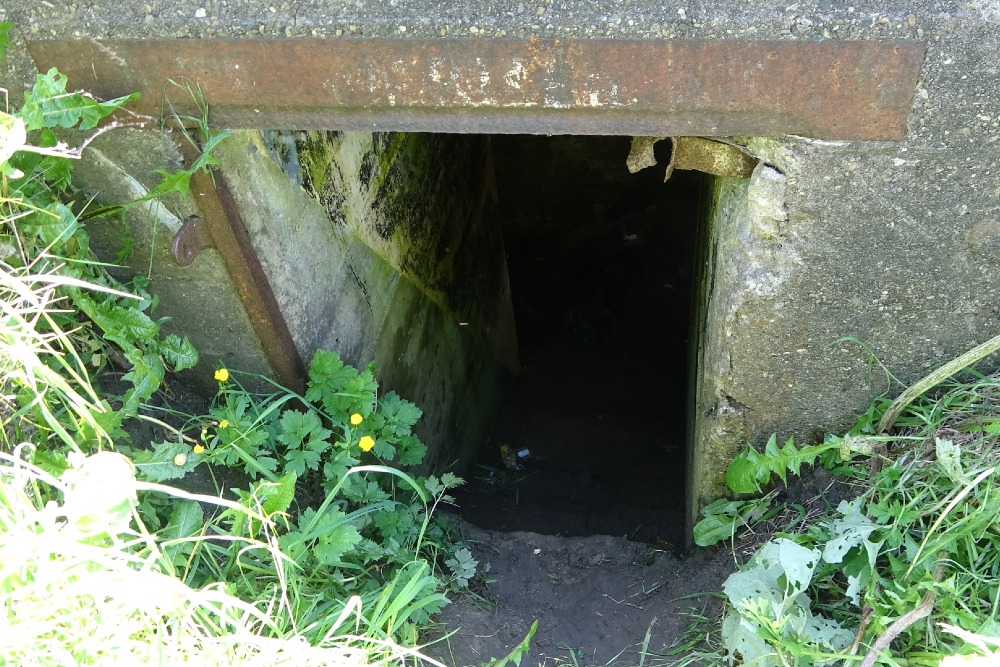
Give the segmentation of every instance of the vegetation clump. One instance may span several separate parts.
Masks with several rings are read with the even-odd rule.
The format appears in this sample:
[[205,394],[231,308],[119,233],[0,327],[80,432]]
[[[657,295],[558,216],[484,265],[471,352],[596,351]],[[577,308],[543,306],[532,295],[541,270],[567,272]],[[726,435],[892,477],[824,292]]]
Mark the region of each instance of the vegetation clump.
[[970,371],[965,379],[935,384],[962,367],[957,365],[921,384],[924,393],[908,391],[897,402],[878,398],[847,434],[827,437],[822,444],[797,446],[790,440],[780,447],[773,436],[763,451],[749,449],[733,460],[726,478],[733,493],[758,495],[776,476],[784,482],[788,473],[817,462],[838,476],[842,499],[806,517],[802,505],[774,505],[777,489],[757,499],[719,501],[706,507],[694,534],[700,545],[728,542],[750,556],[724,584],[725,609],[718,625],[707,631],[708,642],[693,642],[675,664],[718,664],[784,667],[815,665],[943,665],[992,665],[1000,662],[1000,623],[996,620],[1000,593],[1000,497],[996,475],[1000,460],[1000,374],[987,376]]
[[[433,511],[462,480],[451,474],[420,476],[404,471],[422,463],[426,448],[412,431],[422,411],[393,392],[379,393],[373,367],[354,369],[332,352],[319,351],[312,360],[304,396],[277,386],[265,394],[248,391],[238,370],[215,368],[218,391],[207,415],[170,415],[172,425],[151,416],[147,401],[164,388],[171,372],[203,368],[187,337],[163,333],[147,275],[121,283],[92,255],[82,218],[122,215],[132,205],[94,209],[72,187],[71,162],[82,152],[60,142],[57,128],[92,130],[134,96],[103,102],[67,87],[66,77],[55,70],[40,75],[19,110],[0,113],[0,602],[5,617],[0,634],[0,664],[375,664],[428,661],[414,650],[421,630],[447,601],[445,593],[468,586],[478,564]],[[186,189],[192,173],[215,163],[209,152],[226,134],[209,132],[201,122],[203,155],[186,171],[167,173],[143,201]],[[214,475],[229,468],[247,483],[203,496],[168,486],[201,466]],[[173,435],[159,442],[131,441],[126,426],[135,419],[153,422]],[[111,374],[121,379],[122,393],[111,393],[96,381]]]

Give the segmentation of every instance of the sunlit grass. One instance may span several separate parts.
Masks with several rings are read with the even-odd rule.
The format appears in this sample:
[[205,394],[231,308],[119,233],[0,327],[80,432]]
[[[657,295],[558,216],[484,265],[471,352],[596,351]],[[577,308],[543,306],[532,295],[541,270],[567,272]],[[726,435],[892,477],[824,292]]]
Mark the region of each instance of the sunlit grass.
[[[251,605],[228,594],[222,584],[210,584],[196,591],[168,572],[156,537],[143,530],[133,530],[135,493],[143,484],[135,482],[130,463],[118,454],[107,452],[80,461],[61,481],[9,454],[0,454],[0,607],[5,615],[0,625],[0,664],[43,665],[132,665],[155,664],[229,665],[373,665],[418,661],[416,652],[388,641],[347,635],[314,647],[292,633],[282,633],[272,615],[282,615],[280,596]],[[339,620],[340,625],[352,626],[361,609],[352,604]],[[42,497],[53,493],[65,500],[43,502]],[[247,548],[269,548],[267,544],[248,542]]]

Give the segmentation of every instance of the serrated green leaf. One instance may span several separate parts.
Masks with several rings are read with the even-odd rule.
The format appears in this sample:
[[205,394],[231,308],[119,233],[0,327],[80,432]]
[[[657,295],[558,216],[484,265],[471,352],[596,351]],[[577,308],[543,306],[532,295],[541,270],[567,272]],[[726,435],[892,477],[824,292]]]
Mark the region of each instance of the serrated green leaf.
[[445,472],[440,479],[441,483],[445,489],[453,489],[465,483],[464,479],[450,472]]
[[314,430],[319,430],[322,426],[320,418],[314,411],[302,412],[294,410],[286,410],[282,415],[280,422],[281,431],[277,439],[290,448],[299,448]]
[[422,415],[422,411],[412,403],[400,397],[394,392],[390,391],[379,401],[379,410],[385,421],[383,429],[390,431],[393,436],[404,436],[410,434],[412,428]]
[[422,463],[427,451],[427,447],[415,436],[411,435],[407,435],[400,438],[396,445],[398,457],[397,462],[399,466],[409,466],[418,465]]
[[285,469],[299,476],[304,476],[308,470],[318,470],[321,459],[320,453],[310,449],[296,449],[287,452],[285,456]]
[[333,394],[342,391],[349,380],[357,376],[358,371],[352,367],[343,363],[339,355],[334,352],[319,349],[315,354],[310,365],[308,385],[305,398],[312,402],[321,401],[325,395]]
[[186,336],[182,339],[176,335],[172,334],[162,340],[159,344],[159,350],[168,364],[172,367],[174,371],[181,371],[195,366],[199,360],[198,354],[194,347]]
[[376,456],[383,461],[389,462],[394,460],[396,455],[396,449],[394,445],[383,439],[377,439],[373,450]]
[[446,489],[435,475],[431,475],[422,481],[423,485],[428,492],[433,496],[437,496],[439,493],[443,493]]
[[783,447],[776,443],[776,435],[771,435],[762,454],[751,446],[739,454],[731,463],[727,470],[726,479],[728,487],[736,493],[752,493],[759,492],[763,486],[770,483],[772,474],[778,476],[782,481],[787,483],[787,473],[791,472],[798,475],[803,464],[812,465],[823,452],[840,448],[840,441],[831,441],[816,445],[797,448],[790,438]]
[[362,537],[356,527],[348,523],[344,522],[339,524],[334,528],[323,534],[319,542],[314,548],[314,552],[320,563],[330,566],[340,563],[345,555],[354,553],[356,546],[361,542]]
[[165,442],[161,443],[153,443],[149,450],[134,450],[131,454],[131,458],[141,478],[153,482],[161,482],[182,477],[192,470],[203,460],[201,455],[196,455],[188,445],[175,442]]
[[401,544],[405,543],[414,530],[414,518],[410,509],[404,505],[389,509],[383,509],[376,513],[373,522],[385,540],[395,540]]
[[129,101],[139,98],[139,94],[135,93],[108,101],[102,102],[83,92],[74,92],[66,93],[67,77],[53,68],[46,73],[37,75],[35,85],[32,90],[25,93],[25,103],[20,113],[29,131],[47,127],[60,127],[69,128],[77,126],[82,130],[93,129],[104,118]]

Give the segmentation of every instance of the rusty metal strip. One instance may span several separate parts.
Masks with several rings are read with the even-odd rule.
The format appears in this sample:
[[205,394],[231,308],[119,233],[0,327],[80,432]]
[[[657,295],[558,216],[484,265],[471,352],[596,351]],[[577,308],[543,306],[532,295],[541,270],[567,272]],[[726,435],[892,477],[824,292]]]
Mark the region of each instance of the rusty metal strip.
[[[926,48],[922,43],[905,41],[590,40],[577,39],[527,40],[436,39],[246,40],[185,40],[33,41],[27,45],[39,68],[60,67],[75,85],[107,98],[140,90],[143,96],[137,111],[159,114],[165,82],[184,78],[199,85],[211,109],[210,121],[217,127],[250,128],[429,131],[483,133],[606,134],[660,136],[772,135],[790,133],[829,139],[901,139]],[[171,100],[189,113],[194,111],[180,95]]]
[[[220,253],[266,356],[279,382],[294,391],[301,392],[304,388],[305,373],[303,363],[266,275],[250,240],[237,206],[221,172],[206,173],[198,170],[191,178],[191,192],[201,214],[201,219],[189,218],[174,240],[173,247],[182,253],[176,258],[182,262],[193,258],[185,255],[209,244]],[[188,141],[178,141],[187,164],[191,164],[197,157],[196,150]],[[184,238],[183,234],[189,234],[192,238]]]

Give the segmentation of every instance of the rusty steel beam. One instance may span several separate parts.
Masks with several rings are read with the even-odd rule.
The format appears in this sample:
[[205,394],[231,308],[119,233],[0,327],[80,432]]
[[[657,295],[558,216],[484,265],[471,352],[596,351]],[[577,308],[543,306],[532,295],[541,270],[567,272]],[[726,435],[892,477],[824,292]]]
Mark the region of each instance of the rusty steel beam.
[[[275,296],[247,232],[235,202],[222,173],[217,170],[209,173],[199,170],[191,178],[190,191],[202,216],[190,216],[175,235],[171,247],[174,259],[181,266],[190,265],[200,251],[207,247],[214,247],[221,256],[266,356],[280,384],[301,394],[305,386],[305,373],[303,363]],[[188,166],[198,157],[196,150],[189,141],[177,141]]]
[[[507,40],[453,39],[207,40],[30,41],[28,47],[39,68],[59,67],[74,84],[106,99],[139,90],[143,95],[136,111],[158,115],[166,82],[187,80],[199,86],[210,108],[210,122],[217,127],[242,128],[424,131],[482,133],[589,134],[660,136],[696,136],[797,134],[827,139],[858,140],[901,139],[925,52],[923,43],[908,41],[590,40],[585,39]],[[198,113],[182,95],[173,95],[172,104],[188,112]]]

